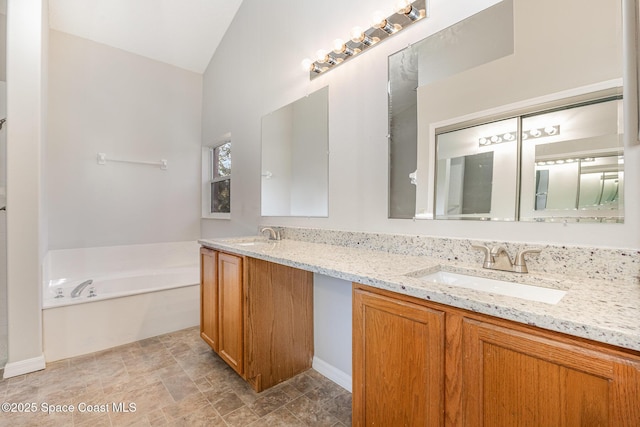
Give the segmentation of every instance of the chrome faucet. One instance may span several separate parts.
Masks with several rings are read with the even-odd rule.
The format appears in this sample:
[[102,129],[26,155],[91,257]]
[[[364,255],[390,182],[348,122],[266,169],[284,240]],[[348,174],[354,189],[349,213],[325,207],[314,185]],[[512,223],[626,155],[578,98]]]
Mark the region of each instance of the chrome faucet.
[[70,295],[73,298],[79,297],[82,291],[89,285],[93,283],[93,282],[92,278],[81,283],[75,287],[72,291]]
[[518,273],[528,273],[524,255],[527,254],[539,254],[541,251],[537,249],[526,249],[518,251],[514,261],[512,261],[506,249],[502,246],[495,246],[491,249],[484,245],[472,245],[473,249],[481,250],[484,255],[483,268],[495,270],[515,272]]
[[268,231],[269,233],[269,239],[272,240],[277,240],[277,241],[281,240],[281,236],[279,230],[274,230],[273,228],[269,227],[265,227],[260,230],[261,235],[264,231]]

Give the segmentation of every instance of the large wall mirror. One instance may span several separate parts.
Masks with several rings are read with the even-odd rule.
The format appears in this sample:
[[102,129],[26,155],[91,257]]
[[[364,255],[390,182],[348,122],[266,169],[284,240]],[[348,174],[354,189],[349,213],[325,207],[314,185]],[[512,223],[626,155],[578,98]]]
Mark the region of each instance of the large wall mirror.
[[328,217],[328,86],[266,115],[262,119],[262,164],[261,209],[262,216],[289,216]]
[[[393,218],[461,219],[547,221],[574,219],[621,222],[623,217],[623,199],[622,102],[618,99],[623,77],[623,49],[622,2],[615,0],[604,9],[596,0],[504,0],[389,57],[389,111],[390,129],[389,216]],[[526,140],[523,132],[551,119],[566,121],[557,134]],[[576,134],[578,126],[595,133],[590,136]],[[607,123],[597,130],[593,114]],[[492,137],[501,139],[500,143],[479,143]],[[611,95],[610,103],[598,102]],[[552,125],[535,128],[543,132]]]
[[505,1],[443,30],[404,49],[390,56],[388,62],[389,84],[389,126],[390,130],[389,147],[390,154],[389,171],[389,218],[413,218],[416,212],[416,180],[413,175],[418,166],[417,156],[418,124],[418,102],[417,91],[419,87],[426,86],[456,74],[514,53],[513,22],[513,2]]

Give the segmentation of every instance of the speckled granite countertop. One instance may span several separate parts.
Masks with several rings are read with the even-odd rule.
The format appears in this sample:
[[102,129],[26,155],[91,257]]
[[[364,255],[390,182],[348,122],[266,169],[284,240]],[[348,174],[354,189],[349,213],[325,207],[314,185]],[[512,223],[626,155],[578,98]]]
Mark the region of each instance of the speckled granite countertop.
[[[285,239],[277,242],[271,242],[259,237],[246,237],[223,239],[203,239],[198,242],[208,247],[286,265],[352,282],[356,282],[452,306],[540,327],[634,350],[640,351],[640,285],[632,282],[606,282],[590,279],[574,279],[564,276],[548,274],[520,274],[492,271],[469,265],[421,256],[398,254],[381,251]],[[565,290],[566,294],[558,304],[554,305],[436,283],[427,283],[416,277],[418,273],[441,270],[458,272],[498,279]]]

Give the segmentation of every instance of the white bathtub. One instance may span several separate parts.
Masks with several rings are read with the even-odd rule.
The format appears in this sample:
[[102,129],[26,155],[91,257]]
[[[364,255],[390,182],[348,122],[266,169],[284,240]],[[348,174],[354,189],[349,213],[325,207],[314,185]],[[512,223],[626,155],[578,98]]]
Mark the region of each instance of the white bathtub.
[[[194,241],[49,251],[46,256],[43,268],[43,340],[45,357],[48,362],[93,352],[197,325],[199,321],[199,245]],[[93,281],[76,297],[71,297],[71,292],[79,284],[88,280]]]

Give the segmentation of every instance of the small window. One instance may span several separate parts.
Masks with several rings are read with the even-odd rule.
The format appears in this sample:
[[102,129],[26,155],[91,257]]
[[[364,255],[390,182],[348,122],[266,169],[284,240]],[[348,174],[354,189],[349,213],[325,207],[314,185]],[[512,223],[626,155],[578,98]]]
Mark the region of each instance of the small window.
[[216,145],[203,148],[203,179],[202,216],[206,218],[230,218],[231,206],[231,143],[230,138],[225,138]]

